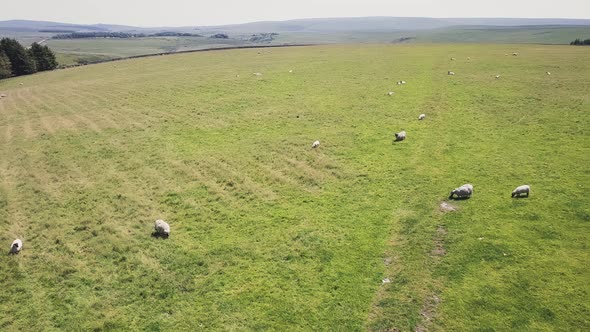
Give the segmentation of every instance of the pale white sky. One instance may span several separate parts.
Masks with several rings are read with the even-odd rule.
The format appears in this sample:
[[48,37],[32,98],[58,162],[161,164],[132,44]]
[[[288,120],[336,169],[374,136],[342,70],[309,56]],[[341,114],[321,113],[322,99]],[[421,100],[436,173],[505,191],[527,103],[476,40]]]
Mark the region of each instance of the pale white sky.
[[371,16],[432,17],[508,17],[531,18],[590,18],[590,0],[400,0],[212,0],[21,0],[0,0],[0,20],[27,19],[89,24],[98,23],[119,24],[141,26],[186,26],[240,23],[268,20],[283,20],[301,18],[348,17]]

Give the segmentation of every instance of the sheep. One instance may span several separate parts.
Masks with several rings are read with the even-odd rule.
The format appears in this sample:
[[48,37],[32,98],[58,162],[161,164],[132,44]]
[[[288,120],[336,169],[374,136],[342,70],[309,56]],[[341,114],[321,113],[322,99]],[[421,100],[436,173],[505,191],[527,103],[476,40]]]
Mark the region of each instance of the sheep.
[[496,75],[495,78],[498,79],[500,78],[500,75]]
[[292,68],[290,71],[289,69],[289,73],[293,73],[293,72]]
[[402,84],[406,84],[406,81],[402,80],[401,83]]
[[513,56],[517,56],[519,54],[517,52],[513,52],[512,54]]
[[451,61],[455,61],[456,59],[453,57],[451,57]]
[[547,75],[551,75],[551,74],[548,70],[546,73]]
[[400,81],[398,81],[397,84],[398,85],[406,84],[406,81],[402,80]]
[[387,94],[389,96],[391,96],[395,93],[393,91],[389,91]]
[[424,114],[420,114],[418,118],[420,120],[426,119],[425,118],[426,115]]
[[473,186],[470,184],[465,184],[460,187],[456,188],[450,192],[450,194],[449,199],[453,199],[453,196],[456,195],[458,199],[459,198],[469,198],[473,193]]
[[398,133],[395,133],[395,140],[394,140],[395,142],[400,141],[401,141],[405,140],[406,136],[406,132],[404,131],[402,131]]
[[448,71],[448,75],[454,75],[456,74],[452,71]]
[[157,237],[161,237],[168,238],[170,234],[170,225],[166,222],[163,220],[158,219],[160,220],[156,220],[155,225],[154,227],[155,231],[154,235]]
[[521,197],[521,194],[526,194],[526,197],[528,197],[530,192],[530,186],[528,185],[522,185],[520,186],[519,186],[515,189],[512,192],[511,196],[512,198],[517,197]]
[[262,73],[258,72],[254,73],[253,74],[253,75],[258,76],[262,76]]
[[320,142],[319,140],[315,140],[317,141],[313,142],[312,147],[313,148],[315,149],[316,148],[320,146]]
[[9,250],[9,254],[17,254],[21,251],[23,246],[22,241],[23,240],[17,239],[12,242],[10,252]]

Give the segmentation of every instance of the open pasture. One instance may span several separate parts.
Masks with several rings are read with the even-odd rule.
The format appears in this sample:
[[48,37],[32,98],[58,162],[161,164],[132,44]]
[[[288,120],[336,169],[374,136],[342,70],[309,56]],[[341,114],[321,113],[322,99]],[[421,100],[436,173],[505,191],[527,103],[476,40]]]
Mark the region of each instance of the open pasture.
[[[80,67],[0,81],[0,155],[0,243],[7,252],[13,239],[23,238],[23,249],[17,256],[0,255],[0,331],[123,330],[166,331],[230,330],[423,331],[590,330],[590,317],[590,53],[583,47],[527,45],[337,45],[325,46],[221,51],[153,57]],[[458,210],[444,214],[439,207],[453,189],[465,183],[474,184],[473,198],[451,202]],[[151,237],[155,219],[165,219],[172,227],[168,240]],[[520,184],[531,184],[530,198],[511,199],[511,191]],[[407,139],[393,144],[393,133],[406,130]],[[310,148],[315,139],[322,142],[317,149]]]

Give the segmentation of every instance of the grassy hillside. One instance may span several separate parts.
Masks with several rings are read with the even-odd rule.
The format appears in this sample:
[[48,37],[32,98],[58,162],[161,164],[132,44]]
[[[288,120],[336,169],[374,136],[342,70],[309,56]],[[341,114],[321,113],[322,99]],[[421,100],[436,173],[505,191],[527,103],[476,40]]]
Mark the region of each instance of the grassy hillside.
[[47,45],[59,55],[62,56],[60,64],[70,64],[79,61],[87,60],[92,62],[92,57],[98,57],[104,59],[112,59],[140,55],[183,51],[219,47],[243,46],[252,44],[238,39],[216,39],[205,37],[152,37],[148,38],[120,39],[88,39],[56,40],[52,39],[47,41]]
[[[475,331],[526,330],[590,330],[590,253],[588,249],[590,225],[590,145],[588,127],[590,120],[590,54],[583,47],[488,45],[434,45],[362,46],[354,45],[214,52],[147,58],[75,68],[0,81],[0,140],[0,243],[7,249],[15,237],[24,239],[24,250],[17,256],[0,255],[0,326],[3,331],[121,330],[174,331],[217,330]],[[451,189],[468,181],[476,187],[472,199],[454,202],[459,211],[443,214],[438,208]],[[168,240],[150,237],[154,221],[162,217],[173,226]],[[511,189],[525,182],[533,187],[529,199],[510,199]],[[393,132],[404,129],[408,140],[392,145]],[[314,151],[309,146],[318,138],[323,144]],[[416,121],[419,113],[427,113],[426,121]],[[394,82],[404,79],[409,83],[398,87]],[[519,51],[518,57],[503,55]]]
[[[590,27],[537,26],[517,27],[480,27],[465,28],[459,27],[429,30],[373,31],[375,32],[357,31],[313,32],[293,32],[281,33],[271,44],[295,44],[374,43],[496,43],[549,44],[569,44],[572,40],[586,36],[590,36]],[[60,57],[60,64],[69,64],[81,61],[88,61],[95,62],[101,59],[109,59],[148,54],[193,50],[220,47],[256,45],[247,41],[250,35],[241,33],[234,35],[229,39],[215,39],[199,37],[178,37],[123,39],[87,39],[65,40],[48,40],[46,44],[56,51]]]
[[557,26],[535,26],[513,27],[456,27],[431,31],[423,33],[417,33],[416,41],[423,42],[462,43],[520,43],[531,44],[535,43],[542,44],[568,44],[578,36],[590,36],[590,27],[584,26],[571,27]]

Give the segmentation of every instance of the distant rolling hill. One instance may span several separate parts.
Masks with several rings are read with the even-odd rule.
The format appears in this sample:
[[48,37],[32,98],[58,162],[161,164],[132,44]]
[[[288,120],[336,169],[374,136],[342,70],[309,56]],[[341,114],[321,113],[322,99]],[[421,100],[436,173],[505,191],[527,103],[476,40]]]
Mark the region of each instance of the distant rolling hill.
[[359,17],[357,18],[326,18],[302,19],[283,21],[270,21],[212,27],[200,27],[204,30],[214,29],[224,31],[259,32],[263,31],[284,32],[315,32],[319,33],[353,31],[391,31],[408,30],[406,31],[446,28],[454,26],[514,26],[537,25],[584,26],[590,26],[590,20],[576,19],[536,19],[514,18],[432,18],[410,17]]
[[[146,28],[123,25],[99,24],[85,25],[53,22],[20,20],[0,21],[0,37],[8,37],[15,38],[26,45],[36,42],[46,43],[58,54],[58,60],[62,65],[85,64],[132,56],[216,48],[269,45],[369,43],[501,43],[522,44],[526,43],[547,44],[567,44],[575,38],[590,38],[590,19],[538,19],[516,18],[435,18],[413,17],[358,17],[356,18],[322,18],[256,22],[241,24],[213,26],[155,27]],[[202,35],[190,37],[167,36],[143,38],[87,38],[59,40],[51,39],[56,35],[71,32],[121,32],[151,34],[158,32],[179,32]],[[226,39],[208,38],[217,33],[226,33],[230,37]],[[278,33],[270,38],[255,38],[254,34]]]
[[20,20],[0,21],[0,31],[44,31],[57,30],[80,31],[180,31],[194,30],[248,33],[265,32],[312,32],[323,33],[353,31],[377,31],[424,30],[444,28],[455,26],[541,26],[545,25],[572,26],[590,26],[590,19],[540,19],[518,18],[436,18],[414,17],[357,17],[355,18],[325,18],[299,19],[283,21],[267,21],[229,25],[214,26],[160,27],[145,28],[122,25],[98,24],[86,25],[41,21]]

